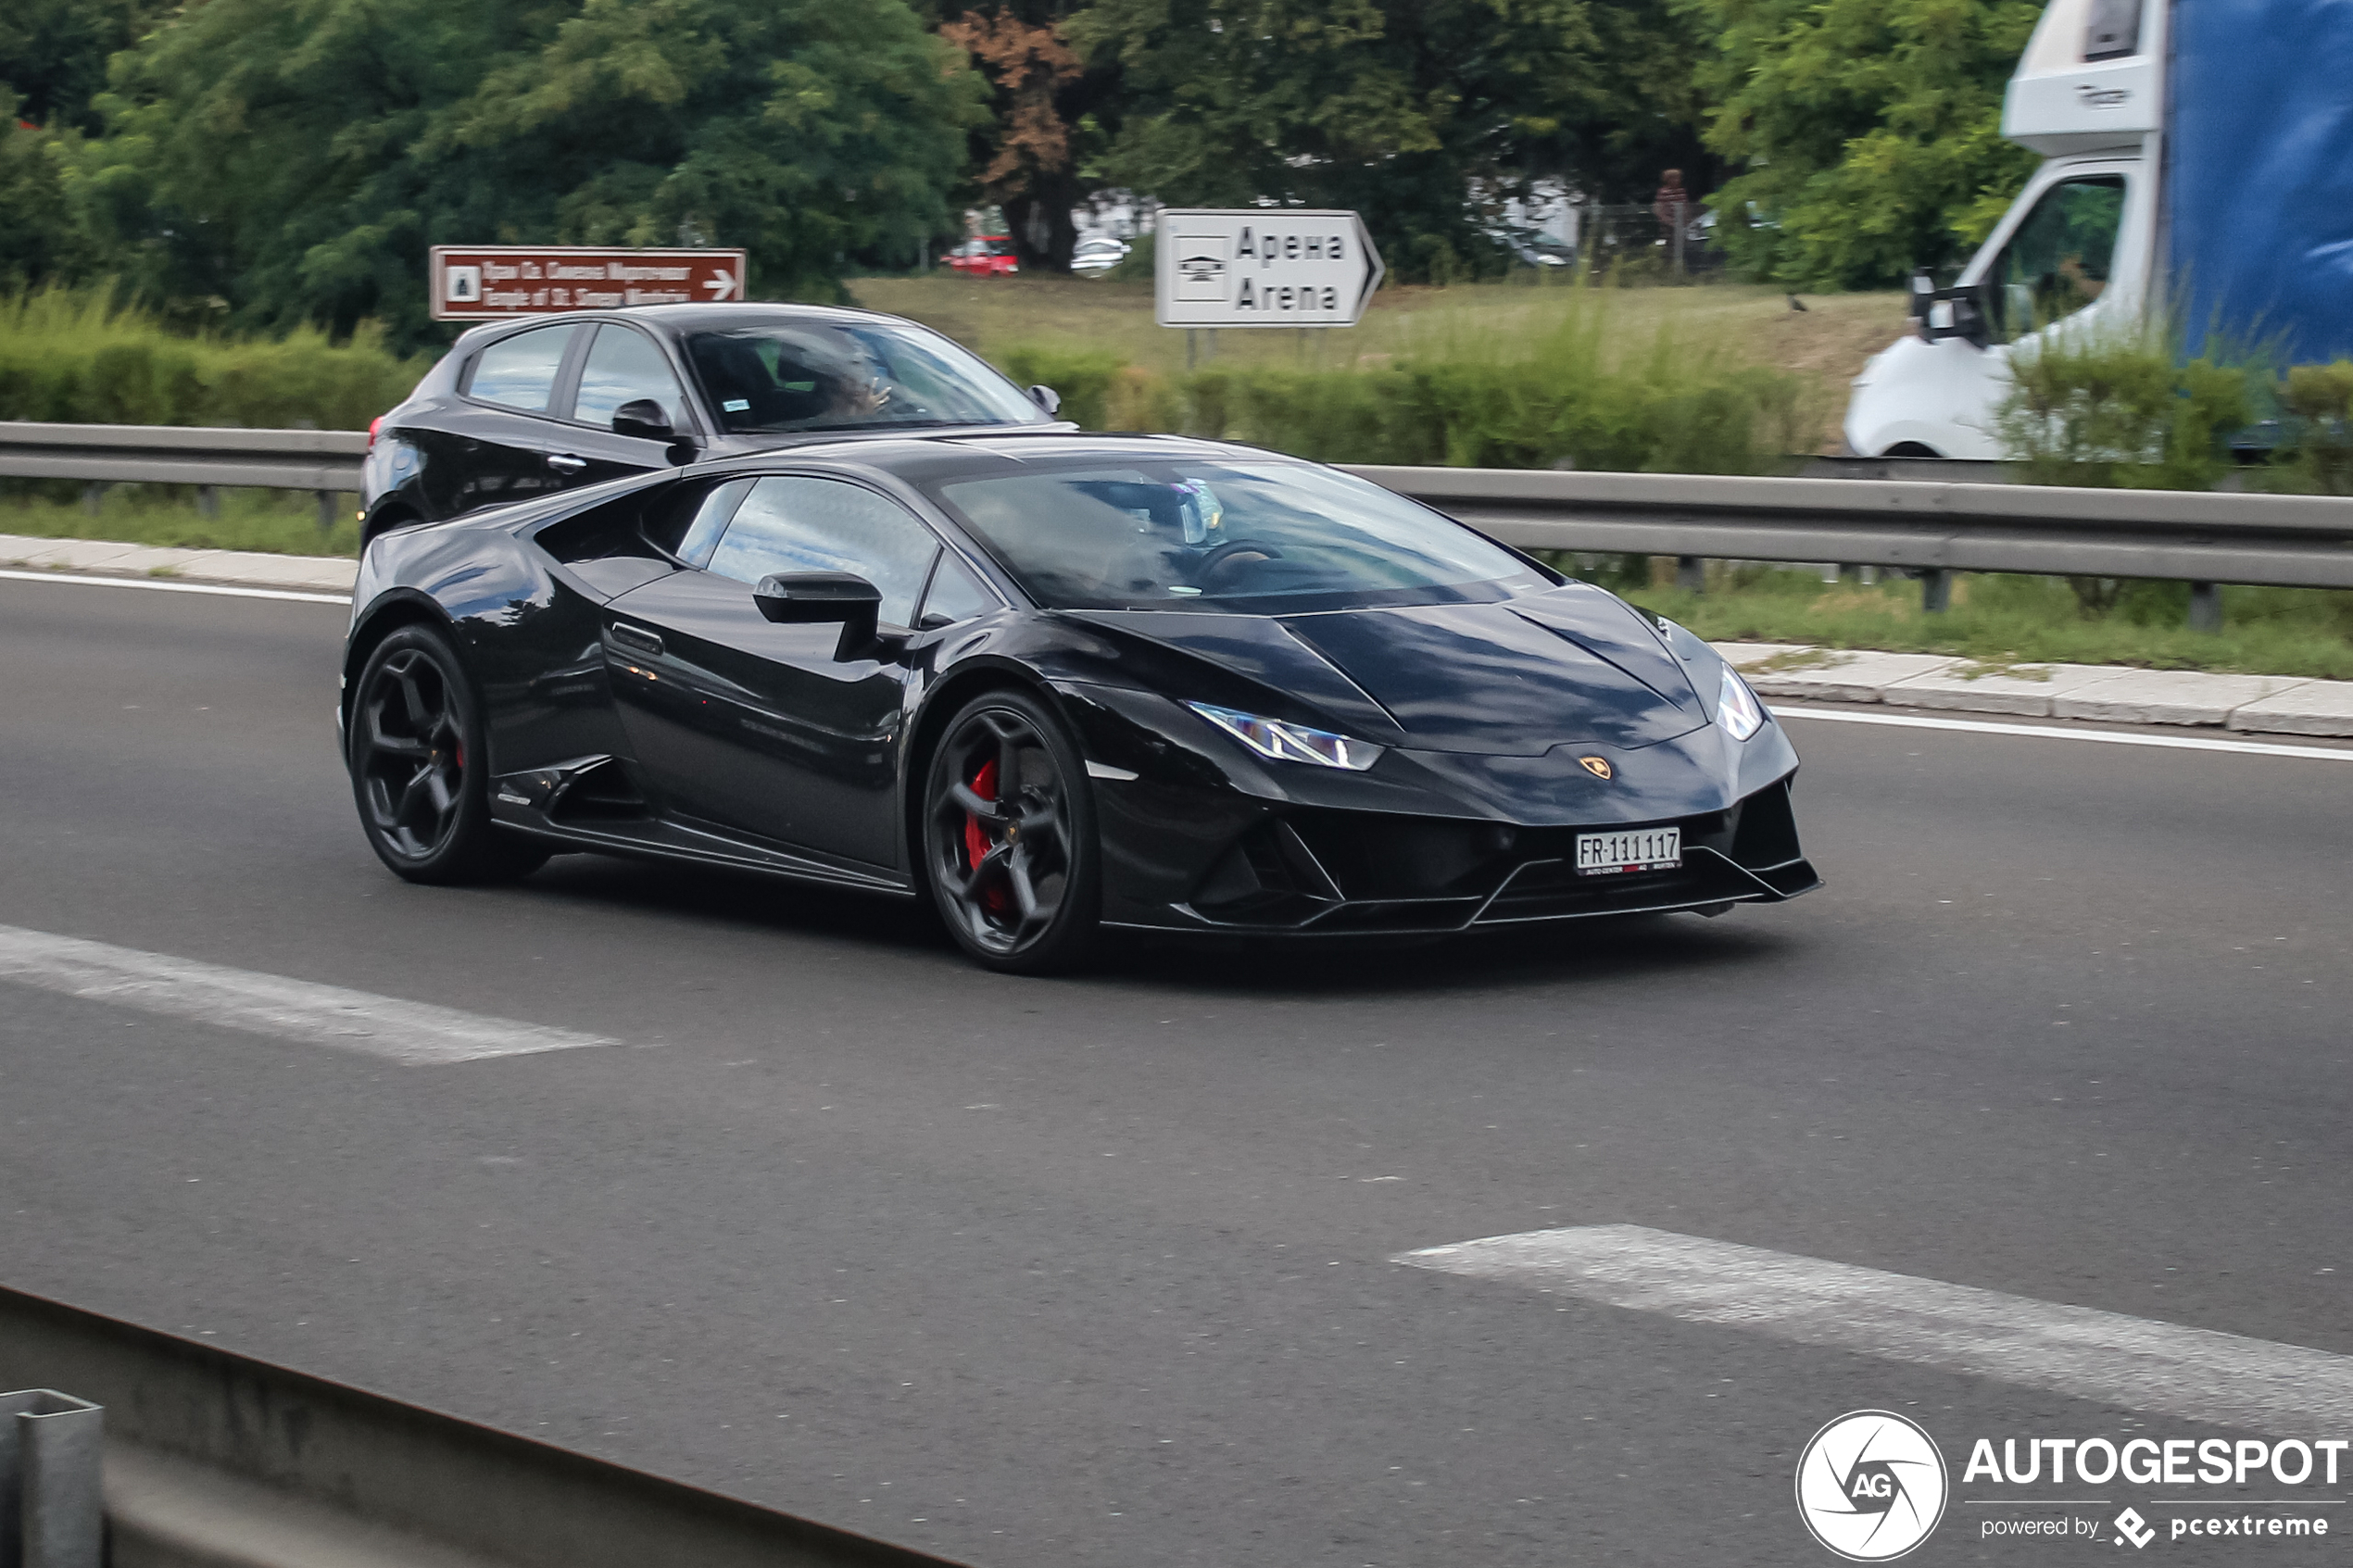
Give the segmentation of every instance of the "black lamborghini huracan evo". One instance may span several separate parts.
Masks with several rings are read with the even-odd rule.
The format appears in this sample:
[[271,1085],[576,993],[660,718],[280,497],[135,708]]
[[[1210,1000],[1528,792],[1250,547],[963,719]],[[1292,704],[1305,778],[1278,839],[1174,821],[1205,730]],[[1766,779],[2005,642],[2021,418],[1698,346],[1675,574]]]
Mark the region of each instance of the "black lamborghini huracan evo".
[[991,433],[872,433],[673,468],[382,533],[362,558],[339,714],[361,820],[375,852],[400,876],[434,884],[519,876],[559,851],[595,850],[719,864],[934,903],[958,944],[985,966],[1036,973],[1076,964],[1103,928],[1302,939],[1458,933],[1576,918],[1780,901],[1816,887],[1790,808],[1795,752],[1738,674],[1697,638],[1399,495],[1329,468],[1226,444],[1015,428]]

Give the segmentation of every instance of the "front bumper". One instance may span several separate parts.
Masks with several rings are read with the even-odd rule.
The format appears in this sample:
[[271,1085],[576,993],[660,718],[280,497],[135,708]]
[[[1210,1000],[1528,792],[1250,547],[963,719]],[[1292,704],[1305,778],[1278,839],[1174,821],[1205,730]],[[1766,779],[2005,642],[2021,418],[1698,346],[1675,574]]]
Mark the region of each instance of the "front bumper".
[[[1431,935],[1543,922],[1782,901],[1820,885],[1801,847],[1789,798],[1797,759],[1776,725],[1740,744],[1711,723],[1673,740],[1625,752],[1595,742],[1529,758],[1395,751],[1365,774],[1254,761],[1166,699],[1099,688],[1060,687],[1089,756],[1118,773],[1095,790],[1103,857],[1103,921],[1126,928],[1264,936]],[[1681,828],[1684,864],[1670,871],[1583,877],[1574,871],[1579,833],[1673,825]],[[1606,783],[1578,763],[1579,752],[1609,759]]]
[[1673,870],[1601,876],[1578,875],[1574,868],[1575,827],[1519,828],[1491,822],[1315,809],[1272,814],[1239,834],[1212,863],[1189,898],[1157,907],[1107,907],[1107,922],[1134,928],[1290,937],[1442,935],[1576,919],[1722,908],[1738,902],[1781,902],[1821,885],[1798,845],[1786,779],[1721,811],[1673,820],[1682,832],[1683,865]]

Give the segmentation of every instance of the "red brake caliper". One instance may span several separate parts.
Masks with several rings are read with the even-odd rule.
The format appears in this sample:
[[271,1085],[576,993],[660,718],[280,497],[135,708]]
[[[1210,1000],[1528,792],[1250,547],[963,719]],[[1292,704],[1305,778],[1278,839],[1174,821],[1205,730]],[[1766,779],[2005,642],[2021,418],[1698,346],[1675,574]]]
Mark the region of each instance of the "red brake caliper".
[[[967,855],[967,871],[975,870],[991,848],[990,840],[977,815],[968,810],[964,829],[964,845]],[[993,758],[983,765],[973,778],[970,786],[975,794],[983,799],[994,802],[998,797],[998,763]],[[992,884],[982,892],[982,905],[990,914],[1002,914],[1009,896],[1000,881]]]

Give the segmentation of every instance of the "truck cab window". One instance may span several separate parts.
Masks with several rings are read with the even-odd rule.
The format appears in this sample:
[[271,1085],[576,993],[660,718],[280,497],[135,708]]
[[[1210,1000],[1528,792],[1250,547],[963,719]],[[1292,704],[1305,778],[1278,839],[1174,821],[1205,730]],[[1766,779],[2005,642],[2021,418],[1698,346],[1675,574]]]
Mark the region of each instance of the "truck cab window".
[[2124,176],[2110,174],[2067,180],[2045,191],[2012,235],[1986,276],[1989,303],[2000,338],[2011,341],[2079,311],[2096,300],[2108,285],[2119,235],[2126,191]]

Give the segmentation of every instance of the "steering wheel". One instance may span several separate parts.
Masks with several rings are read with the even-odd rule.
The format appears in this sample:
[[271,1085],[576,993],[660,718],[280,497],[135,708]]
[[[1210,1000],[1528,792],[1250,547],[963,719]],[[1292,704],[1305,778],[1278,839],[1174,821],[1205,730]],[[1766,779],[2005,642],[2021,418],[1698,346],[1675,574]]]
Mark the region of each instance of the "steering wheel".
[[1283,553],[1279,548],[1262,542],[1247,539],[1233,539],[1220,544],[1206,552],[1195,565],[1193,572],[1196,582],[1203,582],[1214,571],[1227,561],[1240,555],[1255,555],[1270,558],[1283,558]]

